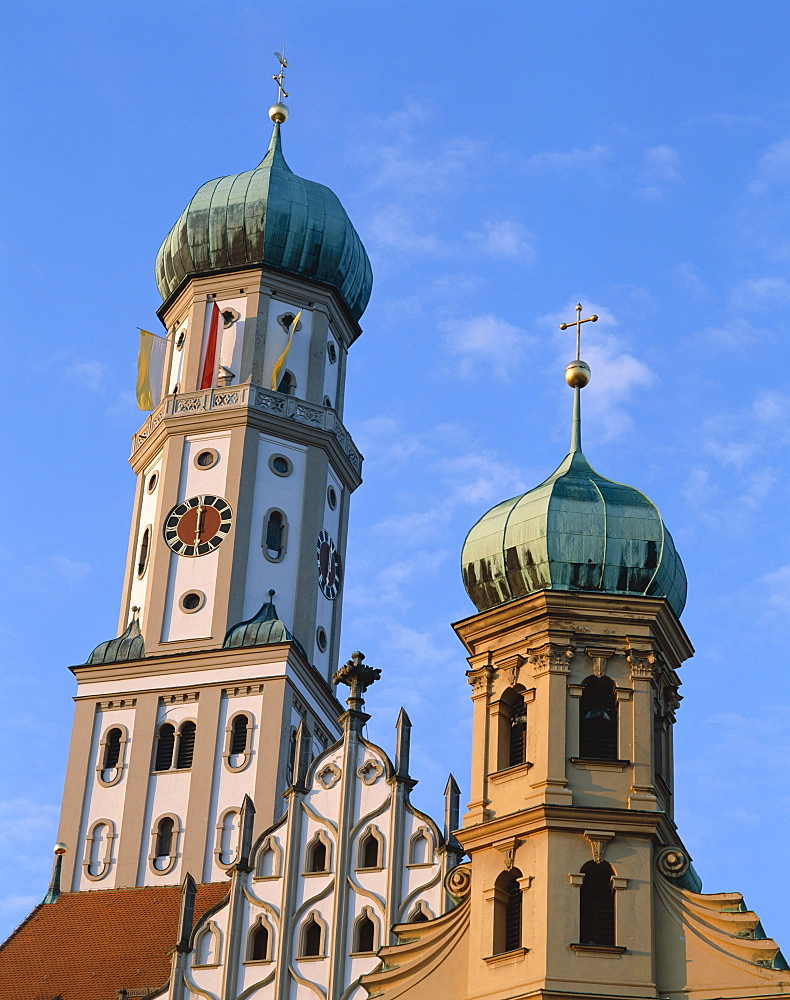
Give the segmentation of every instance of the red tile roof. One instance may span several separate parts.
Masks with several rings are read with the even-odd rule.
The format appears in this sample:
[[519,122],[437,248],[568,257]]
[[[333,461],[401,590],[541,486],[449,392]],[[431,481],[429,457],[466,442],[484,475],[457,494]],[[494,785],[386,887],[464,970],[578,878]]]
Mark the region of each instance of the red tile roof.
[[[177,941],[181,896],[180,885],[62,893],[55,903],[39,905],[0,948],[0,1000],[116,1000],[119,988],[137,991],[162,987],[169,978],[172,951]],[[195,920],[222,900],[229,892],[229,882],[198,884],[195,908]]]

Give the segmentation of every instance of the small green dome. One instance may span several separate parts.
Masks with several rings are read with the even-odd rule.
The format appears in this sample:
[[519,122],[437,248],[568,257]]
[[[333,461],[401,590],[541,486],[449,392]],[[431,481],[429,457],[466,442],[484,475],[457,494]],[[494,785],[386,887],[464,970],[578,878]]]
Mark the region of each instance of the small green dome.
[[572,450],[553,475],[533,490],[495,506],[476,523],[467,536],[462,551],[463,582],[479,612],[544,589],[629,594],[664,597],[679,617],[685,604],[687,587],[683,565],[656,506],[640,491],[598,476],[580,450]]
[[135,615],[121,636],[100,643],[92,652],[86,662],[88,664],[96,664],[128,661],[141,659],[145,657],[144,641],[140,631],[139,622]]
[[336,287],[353,317],[358,321],[368,304],[372,286],[372,270],[365,248],[336,195],[326,186],[295,176],[282,155],[279,124],[275,124],[272,139],[266,155],[256,169],[210,181],[200,187],[158,250],[155,268],[157,285],[164,300],[168,298],[185,278],[262,263]]
[[253,618],[239,623],[228,630],[223,643],[223,648],[234,648],[293,642],[307,660],[307,655],[302,645],[278,618],[276,609],[271,599],[275,592],[270,590],[269,599]]

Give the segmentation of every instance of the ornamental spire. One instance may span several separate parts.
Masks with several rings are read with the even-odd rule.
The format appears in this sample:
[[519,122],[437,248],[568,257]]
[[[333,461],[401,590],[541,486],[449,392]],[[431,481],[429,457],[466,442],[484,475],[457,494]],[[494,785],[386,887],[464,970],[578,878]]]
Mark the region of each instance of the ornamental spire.
[[574,402],[570,451],[572,453],[581,452],[581,426],[580,403],[580,390],[589,383],[591,373],[590,368],[580,357],[581,327],[582,323],[598,321],[598,315],[592,315],[584,319],[581,318],[582,306],[579,302],[576,307],[576,320],[570,323],[563,323],[559,325],[560,330],[565,330],[572,326],[576,326],[576,359],[566,366],[565,377],[567,384],[574,389]]
[[269,117],[275,125],[275,131],[278,131],[278,126],[287,120],[289,109],[283,102],[283,98],[288,98],[288,93],[284,88],[284,83],[285,73],[288,63],[285,57],[285,44],[282,48],[282,53],[276,51],[274,54],[280,66],[279,74],[273,75],[272,79],[278,84],[278,95],[277,102],[270,107],[269,112]]

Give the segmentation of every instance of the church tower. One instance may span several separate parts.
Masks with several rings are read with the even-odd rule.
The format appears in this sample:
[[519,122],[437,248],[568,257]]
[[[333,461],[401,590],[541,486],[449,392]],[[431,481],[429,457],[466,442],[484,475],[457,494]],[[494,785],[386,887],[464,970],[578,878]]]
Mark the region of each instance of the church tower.
[[330,680],[337,667],[349,498],[361,481],[362,458],[342,421],[347,356],[371,292],[372,274],[366,251],[337,197],[326,186],[295,176],[283,157],[280,132],[289,112],[281,100],[270,111],[274,131],[264,158],[254,170],[210,181],[198,189],[156,255],[156,278],[163,302],[158,314],[165,330],[163,398],[132,439],[131,464],[137,479],[117,638],[101,643],[75,672],[78,688],[59,839],[70,847],[63,865],[63,889],[92,889],[180,882],[188,871],[201,883],[226,877],[245,794],[255,802],[255,831],[268,827],[284,810],[283,792],[293,781],[295,734],[300,725],[315,754],[337,739],[340,709]]
[[639,490],[607,480],[592,469],[581,448],[581,391],[591,375],[578,350],[583,319],[578,305],[577,334],[577,354],[564,373],[574,392],[571,448],[557,470],[533,490],[495,506],[471,528],[462,551],[463,580],[478,613],[453,626],[468,654],[473,720],[471,797],[456,837],[470,858],[447,877],[447,886],[460,905],[428,926],[395,928],[399,944],[382,949],[383,966],[363,980],[371,996],[427,1000],[438,995],[458,998],[712,998],[784,995],[790,987],[786,961],[737,892],[706,896],[673,820],[673,727],[679,702],[679,668],[694,651],[679,620],[686,599],[686,578],[679,555],[655,505]]

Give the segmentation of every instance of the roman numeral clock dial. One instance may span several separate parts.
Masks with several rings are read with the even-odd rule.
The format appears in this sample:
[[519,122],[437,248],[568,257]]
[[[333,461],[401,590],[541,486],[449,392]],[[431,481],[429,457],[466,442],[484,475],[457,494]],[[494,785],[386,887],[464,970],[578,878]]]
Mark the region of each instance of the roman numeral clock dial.
[[187,499],[175,506],[166,517],[163,530],[165,541],[172,551],[181,556],[194,557],[205,555],[217,548],[230,530],[232,523],[232,508],[223,498],[212,495],[202,495]]

